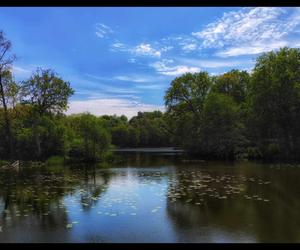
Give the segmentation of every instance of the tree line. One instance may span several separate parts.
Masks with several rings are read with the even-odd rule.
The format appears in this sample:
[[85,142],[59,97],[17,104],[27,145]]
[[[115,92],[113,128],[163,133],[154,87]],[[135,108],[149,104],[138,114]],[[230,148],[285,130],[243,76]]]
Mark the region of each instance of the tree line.
[[216,159],[236,159],[299,160],[300,150],[300,83],[300,50],[295,48],[283,48],[260,55],[251,73],[235,69],[213,77],[204,71],[196,73],[186,73],[174,79],[167,90],[164,98],[166,111],[140,112],[129,120],[126,116],[95,116],[88,113],[65,116],[69,99],[74,93],[70,83],[65,81],[52,70],[38,68],[26,81],[16,82],[13,76],[13,63],[16,59],[11,50],[11,43],[1,31],[0,34],[0,159],[44,160],[54,155],[63,156],[68,159],[91,161],[109,158],[111,147],[147,147],[176,146],[184,148],[188,154],[201,158]]
[[259,56],[251,73],[245,71],[235,70],[216,76],[210,76],[207,72],[193,73],[187,73],[173,80],[165,96],[165,103],[167,108],[166,117],[177,141],[192,154],[205,158],[236,159],[240,158],[274,160],[299,160],[300,154],[300,50],[296,48],[289,48],[285,47],[277,51],[272,51]]

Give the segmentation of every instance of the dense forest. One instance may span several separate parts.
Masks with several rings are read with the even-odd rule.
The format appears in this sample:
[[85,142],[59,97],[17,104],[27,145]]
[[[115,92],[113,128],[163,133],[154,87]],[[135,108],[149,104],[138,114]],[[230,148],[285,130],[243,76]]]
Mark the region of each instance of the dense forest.
[[13,54],[11,42],[0,31],[0,159],[45,160],[52,156],[62,156],[66,159],[87,161],[104,160],[110,157],[110,150],[114,147],[146,147],[175,146],[184,148],[188,154],[205,159],[228,159],[300,160],[300,49],[284,48],[259,55],[251,74],[246,71],[234,70],[213,77],[206,72],[187,73],[174,79],[165,93],[166,112],[140,112],[129,120],[124,116],[110,116],[106,115],[97,117],[89,113],[69,115],[64,114],[68,107],[68,100],[74,93],[70,83],[65,81],[51,69],[37,69],[28,80],[18,82],[14,80],[13,64],[16,58]]

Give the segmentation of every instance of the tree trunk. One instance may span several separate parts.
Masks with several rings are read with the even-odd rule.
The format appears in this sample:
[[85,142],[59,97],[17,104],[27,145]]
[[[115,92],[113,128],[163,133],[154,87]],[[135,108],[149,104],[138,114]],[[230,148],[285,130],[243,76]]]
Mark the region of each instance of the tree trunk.
[[0,71],[0,93],[3,105],[4,111],[5,129],[6,129],[8,145],[9,149],[9,159],[12,159],[14,155],[13,143],[12,138],[11,130],[11,126],[8,114],[7,107],[6,103],[4,90],[2,82],[2,74]]

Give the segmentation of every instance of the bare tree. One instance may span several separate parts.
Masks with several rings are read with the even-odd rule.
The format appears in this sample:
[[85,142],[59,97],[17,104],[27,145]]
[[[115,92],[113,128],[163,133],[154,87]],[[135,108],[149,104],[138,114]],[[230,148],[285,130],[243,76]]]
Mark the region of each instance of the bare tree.
[[6,93],[4,83],[5,85],[5,77],[7,74],[7,72],[11,70],[12,64],[15,59],[16,59],[15,55],[11,53],[11,42],[5,38],[3,31],[0,31],[0,96],[3,108],[4,114],[5,127],[6,131],[8,147],[9,151],[9,158],[13,158],[14,154],[13,140],[12,135],[11,128],[11,124],[8,112]]

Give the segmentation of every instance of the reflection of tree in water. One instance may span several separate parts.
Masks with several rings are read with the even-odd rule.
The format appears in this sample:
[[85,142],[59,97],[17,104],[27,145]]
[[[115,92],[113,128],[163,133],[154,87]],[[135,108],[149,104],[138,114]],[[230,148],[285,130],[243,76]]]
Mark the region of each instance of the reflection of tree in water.
[[180,156],[176,154],[154,153],[146,153],[126,152],[119,152],[114,154],[116,154],[116,155],[120,160],[119,166],[125,166],[142,167],[165,166],[169,166],[171,162],[175,162]]
[[[96,169],[88,166],[83,167],[49,166],[50,167],[24,168],[18,173],[10,171],[0,171],[0,226],[5,229],[4,232],[8,230],[11,231],[15,228],[19,227],[23,224],[34,226],[35,229],[40,228],[40,230],[53,228],[54,229],[61,228],[65,229],[68,222],[67,210],[63,198],[67,195],[74,195],[79,188],[83,186],[86,190],[86,197],[99,197],[104,190],[101,185],[105,185],[109,182],[110,174],[105,172],[99,182],[96,176]],[[0,236],[4,236],[3,232]]]
[[[282,241],[289,242],[300,242],[300,231],[299,229],[300,219],[297,215],[300,208],[299,191],[299,183],[295,174],[285,172],[281,173],[267,172],[271,169],[262,169],[252,168],[252,170],[240,168],[206,169],[200,170],[192,167],[188,170],[179,170],[183,168],[177,168],[177,172],[172,175],[169,184],[167,204],[167,208],[168,214],[178,233],[186,231],[192,232],[207,230],[204,228],[213,228],[234,235],[238,238],[240,233],[253,237],[251,240],[255,240],[261,242],[278,242]],[[285,190],[292,190],[287,194]],[[185,237],[198,237],[189,235]]]
[[80,187],[80,201],[83,209],[85,210],[89,210],[97,204],[101,196],[107,189],[110,180],[114,173],[108,170],[102,171],[101,170],[101,175],[97,175],[96,166],[94,165],[92,166],[84,166],[84,180],[82,183]]
[[3,188],[0,192],[0,196],[4,197],[4,206],[2,212],[3,225],[7,222],[7,218],[9,218],[10,224],[13,224],[13,220],[18,221],[30,216],[34,216],[39,219],[41,227],[57,227],[67,220],[63,207],[60,202],[66,192],[71,192],[73,186],[78,184],[78,181],[72,176],[67,175],[62,172],[57,173],[49,171],[46,169],[36,169],[24,169],[17,176],[15,172],[9,172],[1,173],[1,185]]

